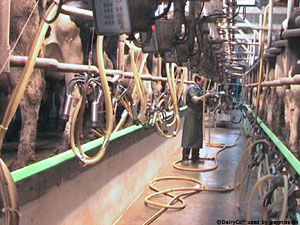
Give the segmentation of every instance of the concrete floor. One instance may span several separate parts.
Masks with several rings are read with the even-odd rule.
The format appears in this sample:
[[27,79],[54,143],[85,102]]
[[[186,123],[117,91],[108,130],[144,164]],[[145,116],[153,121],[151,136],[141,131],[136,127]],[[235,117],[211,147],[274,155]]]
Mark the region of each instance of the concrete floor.
[[[223,221],[219,224],[217,220],[229,220],[233,221],[237,220],[241,220],[241,224],[248,224],[242,220],[246,219],[246,213],[247,201],[244,201],[241,212],[237,209],[234,198],[234,192],[221,193],[205,192],[200,192],[185,199],[186,203],[186,207],[181,210],[168,210],[151,224],[158,225],[165,225],[169,224],[176,225],[203,225],[226,224],[234,224]],[[246,138],[243,132],[236,146],[228,149],[218,155],[218,168],[210,172],[190,172],[173,169],[173,162],[181,159],[181,149],[179,149],[173,154],[168,163],[157,175],[157,177],[168,176],[186,176],[198,179],[205,183],[206,187],[219,188],[223,188],[233,184],[235,170],[240,158]],[[147,187],[145,189],[114,224],[119,225],[141,225],[149,218],[160,209],[144,205],[144,200],[147,195],[155,193]],[[235,141],[240,132],[239,128],[226,129],[224,128],[213,128],[211,131],[211,142],[221,142],[227,145],[232,145]],[[170,188],[186,186],[194,186],[194,183],[167,181],[160,181],[157,185],[161,190]],[[214,155],[218,149],[205,147],[200,154],[201,157],[209,157]],[[158,197],[153,200],[167,203],[171,198],[163,197]],[[198,165],[199,168],[208,167],[215,165],[210,161],[206,161],[203,165]],[[249,185],[249,193],[255,181],[255,175],[252,174]],[[253,209],[252,221],[259,219],[259,213]]]

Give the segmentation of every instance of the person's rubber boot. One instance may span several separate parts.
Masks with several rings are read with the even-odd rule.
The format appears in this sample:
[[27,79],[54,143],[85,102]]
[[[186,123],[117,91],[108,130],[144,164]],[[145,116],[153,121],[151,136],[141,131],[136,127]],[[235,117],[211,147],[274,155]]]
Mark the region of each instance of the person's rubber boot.
[[182,159],[181,164],[184,166],[188,166],[189,164],[188,157],[189,159],[190,149],[188,148],[184,148],[182,152]]
[[187,160],[182,160],[181,163],[182,166],[188,166],[189,165],[189,161]]
[[193,165],[204,164],[204,161],[202,160],[200,160],[199,153],[200,149],[192,149],[192,163]]
[[192,149],[192,164],[197,164],[199,161],[199,149]]

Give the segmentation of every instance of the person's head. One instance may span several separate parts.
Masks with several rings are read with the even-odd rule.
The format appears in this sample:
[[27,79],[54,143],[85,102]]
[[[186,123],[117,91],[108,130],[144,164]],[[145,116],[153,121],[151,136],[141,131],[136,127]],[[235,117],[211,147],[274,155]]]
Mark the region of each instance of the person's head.
[[204,77],[201,76],[197,74],[198,75],[195,75],[194,79],[195,83],[201,87],[203,87],[204,83],[204,79],[205,81]]

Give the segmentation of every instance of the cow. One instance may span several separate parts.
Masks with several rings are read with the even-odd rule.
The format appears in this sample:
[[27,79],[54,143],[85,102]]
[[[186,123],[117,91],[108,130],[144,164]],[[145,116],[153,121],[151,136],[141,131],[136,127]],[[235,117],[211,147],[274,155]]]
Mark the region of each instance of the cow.
[[[26,165],[29,162],[35,160],[36,130],[40,105],[45,85],[45,81],[41,71],[37,69],[35,69],[32,74],[24,95],[20,103],[21,125],[20,140],[19,140],[17,157],[11,166],[12,168]],[[37,32],[40,20],[37,10],[34,10],[36,4],[36,0],[20,0],[16,1],[12,1],[11,4],[10,42],[11,46],[14,46],[22,30],[26,20],[33,11],[31,18],[28,23],[27,26],[13,51],[14,55],[28,56],[32,44],[34,39],[34,34]],[[18,82],[22,73],[23,69],[17,68],[11,68],[8,78],[6,82],[10,84],[6,87],[14,88]],[[11,92],[11,88],[6,89],[7,94]],[[41,57],[44,52],[41,51]]]
[[[289,146],[291,151],[294,155],[298,157],[300,156],[299,147],[299,134],[300,104],[300,85],[290,85],[290,88],[287,88],[286,92],[287,98],[285,99],[289,112],[288,118],[289,118],[290,135],[289,136]],[[300,65],[299,63],[300,55],[298,51],[300,47],[300,41],[299,37],[296,37],[288,39],[288,46],[286,50],[287,51],[286,62],[286,74],[290,79],[295,75],[300,73]],[[300,9],[298,8],[292,12],[288,22],[287,29],[293,29],[297,28],[295,23],[295,19],[300,15]]]
[[[60,14],[56,21],[50,25],[50,35],[45,41],[45,57],[53,58],[64,63],[81,64],[90,64],[97,65],[96,58],[96,36],[93,32],[93,22],[83,18]],[[73,98],[71,110],[71,115],[65,126],[62,141],[56,146],[56,153],[61,152],[66,150],[69,146],[71,117],[80,96],[78,90],[75,88],[73,92]],[[116,63],[109,59],[108,54],[115,60],[116,58],[116,49],[117,45],[116,38],[106,38],[104,48],[109,54],[104,53],[105,68],[109,69],[113,69]],[[66,86],[74,77],[74,73],[46,71],[48,77],[52,77],[55,79],[63,79]],[[70,6],[85,9],[91,9],[89,2],[79,1],[70,1],[65,4]],[[60,105],[62,106],[64,96],[61,96]],[[60,107],[60,111],[59,113],[61,116],[63,107]],[[114,46],[111,46],[113,42]]]

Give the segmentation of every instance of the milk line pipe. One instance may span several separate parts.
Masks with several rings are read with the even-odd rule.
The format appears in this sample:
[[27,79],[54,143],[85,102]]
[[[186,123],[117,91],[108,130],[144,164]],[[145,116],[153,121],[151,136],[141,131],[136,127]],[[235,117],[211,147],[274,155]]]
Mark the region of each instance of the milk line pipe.
[[[5,134],[8,127],[21,101],[34,68],[35,62],[45,38],[46,33],[49,26],[49,24],[47,24],[42,20],[40,24],[34,40],[32,46],[30,50],[29,56],[22,74],[19,81],[14,90],[5,112],[4,118],[0,127],[0,150],[1,150]],[[46,16],[48,19],[53,17],[58,7],[56,3],[52,3],[46,13]]]
[[61,8],[61,13],[64,14],[72,16],[76,16],[84,18],[89,20],[93,20],[94,19],[93,16],[93,11],[84,9],[76,8],[77,7],[68,6],[63,4]]
[[[89,72],[97,74],[99,74],[99,71],[97,67],[92,65],[93,66],[75,64],[65,63],[59,63],[56,59],[48,58],[37,58],[35,66],[35,68],[54,70],[58,72],[72,72],[76,73],[85,72]],[[18,67],[23,67],[27,63],[28,57],[24,56],[11,56],[10,60],[11,64],[11,66]],[[122,75],[125,78],[133,78],[133,73],[131,72],[125,72],[120,70],[106,69],[105,70],[107,76],[112,77],[116,74]],[[153,81],[167,81],[167,77],[156,77],[151,75],[143,74],[142,73],[141,78],[142,80]],[[184,83],[187,84],[192,84],[195,82],[185,80]],[[181,82],[180,78],[177,82]]]
[[[263,87],[276,86],[293,85],[297,85],[300,84],[300,75],[295,75],[294,77],[290,78],[282,78],[278,80],[269,81],[261,82],[261,86]],[[259,84],[257,83],[251,83],[253,84],[249,84],[245,86],[248,87],[252,88],[257,86]]]
[[[248,26],[234,26],[230,27],[227,28],[225,27],[221,27],[221,29],[233,29],[231,30],[236,29],[245,29],[245,28],[253,30],[263,30],[268,31],[269,29],[269,28],[257,26],[252,26],[254,27]],[[279,30],[277,29],[272,28],[273,33],[274,32],[276,32]]]

